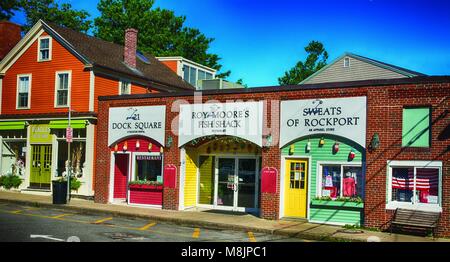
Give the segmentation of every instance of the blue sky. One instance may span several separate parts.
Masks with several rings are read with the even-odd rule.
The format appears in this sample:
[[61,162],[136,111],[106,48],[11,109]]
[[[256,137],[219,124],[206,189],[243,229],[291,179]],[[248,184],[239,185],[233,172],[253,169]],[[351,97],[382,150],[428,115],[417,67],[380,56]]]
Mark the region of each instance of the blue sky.
[[[311,40],[321,41],[330,55],[329,63],[347,51],[431,75],[450,75],[450,1],[442,0],[403,1],[373,0],[324,0],[320,1],[286,0],[156,0],[155,6],[173,10],[178,15],[185,15],[187,19],[186,25],[200,29],[204,34],[215,39],[211,46],[210,52],[219,54],[224,69],[233,71],[230,80],[234,81],[241,78],[250,86],[266,86],[278,84],[277,78],[281,76],[298,61],[307,57],[304,48]],[[87,10],[93,18],[99,15],[96,6],[99,0],[61,0],[57,2],[70,2],[74,8]],[[13,22],[24,23],[23,15],[18,14],[13,18]]]

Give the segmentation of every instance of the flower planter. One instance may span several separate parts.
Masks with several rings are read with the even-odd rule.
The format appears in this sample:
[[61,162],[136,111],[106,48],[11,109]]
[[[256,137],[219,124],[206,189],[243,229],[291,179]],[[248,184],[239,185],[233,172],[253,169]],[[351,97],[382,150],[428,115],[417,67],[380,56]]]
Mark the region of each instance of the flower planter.
[[163,190],[163,186],[149,185],[131,185],[129,186],[130,196],[130,201],[129,199],[130,204],[156,205],[160,206],[162,203]]
[[364,208],[364,203],[353,202],[347,201],[342,201],[324,200],[312,200],[311,204],[315,206],[323,206],[342,207],[363,208]]

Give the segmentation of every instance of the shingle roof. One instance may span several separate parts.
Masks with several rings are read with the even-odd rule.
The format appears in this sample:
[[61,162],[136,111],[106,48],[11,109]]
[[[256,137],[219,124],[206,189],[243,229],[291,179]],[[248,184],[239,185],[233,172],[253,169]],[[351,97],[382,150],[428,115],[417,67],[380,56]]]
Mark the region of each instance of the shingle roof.
[[87,60],[95,67],[101,67],[140,78],[166,86],[173,91],[178,91],[175,89],[190,90],[195,90],[192,86],[183,80],[175,73],[151,55],[143,53],[149,62],[142,61],[138,56],[136,60],[136,69],[132,68],[125,64],[123,60],[124,50],[123,46],[84,34],[77,31],[60,26],[50,22],[43,21],[43,25],[48,29],[52,29],[60,36],[71,45],[74,50]]

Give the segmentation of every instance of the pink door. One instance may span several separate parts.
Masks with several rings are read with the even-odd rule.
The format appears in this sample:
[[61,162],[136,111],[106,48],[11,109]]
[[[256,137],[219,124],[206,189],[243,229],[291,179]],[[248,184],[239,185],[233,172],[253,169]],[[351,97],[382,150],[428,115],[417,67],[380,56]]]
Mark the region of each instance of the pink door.
[[127,182],[128,174],[129,156],[126,154],[117,154],[115,157],[114,179],[114,198],[117,199],[126,199],[127,195]]

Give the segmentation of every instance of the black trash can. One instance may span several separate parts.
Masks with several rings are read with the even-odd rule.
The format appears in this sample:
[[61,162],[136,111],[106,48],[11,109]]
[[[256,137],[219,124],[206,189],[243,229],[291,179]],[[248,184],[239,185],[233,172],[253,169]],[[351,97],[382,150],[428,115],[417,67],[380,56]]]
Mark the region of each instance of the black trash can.
[[58,181],[52,181],[53,193],[53,204],[66,204],[67,202],[67,181],[62,182]]

